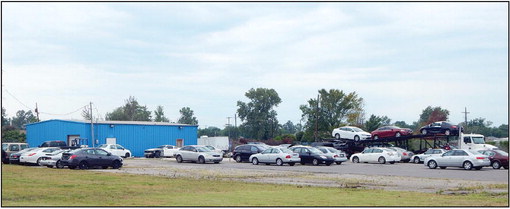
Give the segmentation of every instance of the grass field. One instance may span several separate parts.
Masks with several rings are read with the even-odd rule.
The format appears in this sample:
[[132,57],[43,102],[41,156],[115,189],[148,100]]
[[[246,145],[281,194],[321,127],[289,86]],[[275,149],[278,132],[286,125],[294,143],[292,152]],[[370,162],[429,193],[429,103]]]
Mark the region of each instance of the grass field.
[[356,189],[315,187],[250,183],[184,178],[173,178],[142,175],[118,174],[79,170],[61,169],[53,169],[37,167],[10,165],[2,165],[2,206],[441,206],[508,206],[508,192],[495,194],[484,193],[460,195],[433,194],[427,193]]

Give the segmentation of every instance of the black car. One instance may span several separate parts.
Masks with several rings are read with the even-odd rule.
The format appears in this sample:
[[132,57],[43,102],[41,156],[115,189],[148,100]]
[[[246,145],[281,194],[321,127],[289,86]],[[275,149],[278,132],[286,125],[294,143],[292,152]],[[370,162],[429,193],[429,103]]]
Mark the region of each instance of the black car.
[[267,145],[263,144],[247,144],[245,145],[240,145],[236,147],[235,148],[232,154],[232,158],[237,162],[249,162],[249,157],[253,154],[255,154],[260,153],[269,148]]
[[458,135],[459,133],[459,127],[448,122],[442,121],[438,121],[425,126],[421,127],[420,132],[423,135],[439,134],[443,134],[447,136],[452,135]]
[[301,162],[299,162],[303,165],[307,163],[310,163],[316,166],[320,164],[324,164],[328,166],[330,166],[333,162],[334,164],[334,158],[324,155],[324,153],[317,149],[313,147],[302,146],[298,146],[296,147],[292,147],[290,148],[293,152],[298,153],[300,158],[301,158]]
[[1,159],[2,163],[7,164],[9,163],[9,159],[6,152],[2,149],[1,154]]
[[86,169],[94,167],[101,167],[104,169],[111,167],[115,169],[122,167],[123,161],[121,157],[112,154],[102,149],[98,148],[80,148],[82,149],[71,150],[73,151],[63,153],[61,161],[63,166],[67,166],[71,169],[79,168],[82,169]]

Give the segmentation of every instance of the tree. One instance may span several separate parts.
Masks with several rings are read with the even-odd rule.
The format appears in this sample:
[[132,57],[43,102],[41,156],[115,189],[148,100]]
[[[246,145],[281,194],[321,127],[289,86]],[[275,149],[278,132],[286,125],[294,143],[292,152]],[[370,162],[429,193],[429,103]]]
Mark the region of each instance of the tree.
[[30,110],[26,112],[23,110],[19,110],[18,112],[17,110],[16,116],[11,119],[12,123],[13,126],[18,129],[25,129],[25,127],[24,127],[26,124],[38,122],[36,116],[33,115],[31,110]]
[[157,122],[169,122],[169,119],[164,116],[164,114],[163,107],[159,105],[159,107],[158,105],[155,111],[154,110],[155,117],[154,121]]
[[86,120],[90,120],[92,119],[92,115],[90,110],[89,108],[85,108],[83,109],[81,114],[84,119]]
[[282,102],[277,92],[273,89],[260,88],[254,89],[252,88],[244,95],[251,101],[247,103],[240,101],[237,102],[238,109],[237,112],[240,118],[243,122],[240,127],[245,137],[267,140],[275,136],[278,131],[279,125],[277,118],[276,119],[277,113],[273,108],[278,106]]
[[282,126],[282,134],[294,134],[298,131],[296,126],[289,120],[290,121],[288,121],[284,124]]
[[1,114],[2,114],[1,117],[2,123],[1,121],[1,126],[3,127],[9,125],[10,120],[9,119],[8,117],[7,119],[6,109],[2,107]]
[[423,110],[419,120],[418,123],[420,127],[437,121],[448,121],[449,111],[440,107],[433,107],[429,106]]
[[369,119],[365,124],[365,129],[367,132],[371,132],[382,126],[385,126],[390,125],[391,119],[390,119],[386,116],[381,116],[383,117],[377,116],[376,116],[372,114]]
[[222,130],[219,128],[212,126],[211,126],[204,129],[198,129],[198,136],[210,136],[208,137],[220,136]]
[[127,100],[125,100],[126,104],[124,106],[116,108],[113,112],[109,113],[107,113],[105,118],[106,120],[129,121],[151,121],[151,112],[149,111],[148,110],[146,106],[141,106],[134,97],[130,96]]
[[307,105],[301,105],[300,108],[302,112],[303,121],[306,121],[304,128],[305,129],[304,138],[311,142],[317,123],[318,135],[319,138],[325,137],[329,137],[332,130],[345,124],[351,122],[357,122],[363,115],[363,98],[359,97],[355,91],[347,94],[340,90],[335,89],[331,89],[328,91],[322,89],[317,92],[319,92],[319,101],[315,98],[309,99]]
[[192,110],[188,107],[184,107],[180,110],[179,111],[181,115],[178,121],[178,123],[184,124],[197,125],[198,123],[198,121],[196,117],[194,117],[194,115],[193,110]]

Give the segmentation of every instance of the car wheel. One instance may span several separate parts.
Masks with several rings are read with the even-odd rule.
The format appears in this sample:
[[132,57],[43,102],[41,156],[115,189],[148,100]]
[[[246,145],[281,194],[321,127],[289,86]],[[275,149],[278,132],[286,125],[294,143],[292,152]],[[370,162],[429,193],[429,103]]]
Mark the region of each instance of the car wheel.
[[401,137],[401,133],[399,132],[398,131],[395,135],[395,137],[398,137],[396,138]]
[[385,164],[386,162],[385,158],[384,157],[380,157],[379,159],[378,157],[378,162],[381,164]]
[[156,152],[154,155],[154,158],[160,158],[161,154],[160,152]]
[[130,157],[130,153],[126,153],[124,157],[125,158],[129,158]]
[[493,169],[500,169],[501,167],[501,165],[499,161],[495,161],[495,163],[494,161],[492,165]]
[[259,162],[257,158],[253,158],[252,161],[253,166],[254,165],[258,165]]
[[88,169],[89,166],[87,162],[85,161],[81,161],[78,166],[80,169]]
[[239,163],[241,163],[242,160],[240,155],[238,155],[235,157],[235,161]]
[[467,161],[463,163],[463,168],[466,170],[471,170],[473,168],[473,164],[471,162]]
[[445,166],[441,166],[440,169],[446,169],[446,167]]
[[181,155],[177,155],[176,157],[176,161],[179,163],[182,163],[183,161],[183,160]]
[[60,160],[59,159],[56,163],[56,168],[60,168],[58,169],[64,168],[64,166]]
[[296,164],[294,163],[289,163],[289,166],[294,166]]
[[338,139],[340,139],[340,134],[336,133],[338,134],[335,134],[335,138]]
[[276,165],[281,166],[283,165],[283,162],[279,157],[276,161]]
[[354,139],[354,141],[359,142],[360,141],[360,137],[359,136],[355,136]]
[[341,162],[334,162],[338,165],[341,165],[343,163]]
[[421,131],[422,135],[427,135],[427,130],[426,129],[422,129]]
[[112,163],[112,167],[113,169],[117,169],[121,168],[122,164],[121,165],[120,161],[116,160],[113,162]]
[[413,161],[414,163],[419,164],[420,162],[420,158],[419,157],[415,157]]
[[360,162],[358,157],[354,157],[352,160],[353,163],[359,163]]
[[317,159],[313,159],[312,163],[314,166],[318,166],[319,165],[319,161]]
[[450,130],[445,130],[444,134],[448,136],[450,135]]
[[432,160],[427,163],[429,164],[427,164],[430,169],[436,169],[437,168],[437,164],[436,161]]
[[375,140],[378,140],[379,139],[378,135],[376,135],[372,138]]
[[41,166],[40,162],[42,159],[43,158],[39,158],[39,160],[38,158],[36,164],[39,166]]
[[202,156],[201,155],[198,159],[198,163],[200,164],[204,164],[205,162],[205,158]]
[[482,168],[482,166],[477,166],[479,167],[474,167],[476,171],[477,170],[481,170]]

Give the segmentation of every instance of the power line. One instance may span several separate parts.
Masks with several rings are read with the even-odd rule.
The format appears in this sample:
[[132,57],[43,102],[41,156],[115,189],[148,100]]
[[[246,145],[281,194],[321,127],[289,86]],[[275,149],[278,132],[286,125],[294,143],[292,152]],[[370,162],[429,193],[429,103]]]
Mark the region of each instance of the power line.
[[18,99],[6,89],[4,87],[4,90],[18,102],[30,110],[33,110],[31,109],[33,108],[29,107],[22,102]]
[[38,112],[42,114],[53,115],[61,115],[61,116],[65,115],[69,115],[74,113],[88,106],[89,105],[85,105],[79,108],[74,111],[68,113],[62,114],[49,113],[43,112]]

